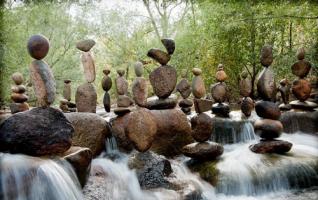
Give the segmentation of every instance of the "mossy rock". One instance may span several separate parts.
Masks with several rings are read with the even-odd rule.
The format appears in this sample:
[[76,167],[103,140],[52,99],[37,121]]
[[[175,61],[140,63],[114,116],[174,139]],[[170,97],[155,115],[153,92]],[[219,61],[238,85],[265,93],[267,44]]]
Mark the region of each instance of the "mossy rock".
[[216,186],[218,181],[219,170],[217,168],[216,163],[217,165],[217,160],[212,161],[208,161],[204,162],[191,159],[186,163],[189,169],[193,172],[199,173],[200,177],[204,180],[211,184],[211,185]]

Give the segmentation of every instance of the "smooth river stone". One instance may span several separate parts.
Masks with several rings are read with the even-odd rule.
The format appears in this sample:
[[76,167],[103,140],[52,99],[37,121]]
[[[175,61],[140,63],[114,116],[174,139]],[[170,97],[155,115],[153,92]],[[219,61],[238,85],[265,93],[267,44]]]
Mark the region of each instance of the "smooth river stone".
[[211,86],[211,91],[212,97],[216,102],[221,103],[225,101],[227,97],[227,87],[225,83],[219,82]]
[[13,93],[11,94],[11,98],[14,102],[18,103],[22,103],[27,101],[28,100],[28,96],[24,95],[26,94],[17,93]]
[[158,62],[162,65],[166,65],[170,60],[170,55],[163,51],[159,49],[150,49],[147,54],[148,57],[150,57]]
[[299,79],[294,81],[293,80],[292,87],[292,92],[294,95],[298,100],[303,101],[307,100],[310,96],[311,91],[311,87],[310,82],[305,79]]
[[66,80],[64,81],[63,96],[66,100],[71,101],[71,82],[70,80]]
[[18,85],[22,84],[24,80],[23,77],[23,75],[21,73],[17,72],[16,72],[12,74],[11,77],[15,84]]
[[247,97],[251,94],[252,88],[252,84],[250,79],[246,78],[242,78],[240,81],[239,85],[240,91],[240,95],[244,96],[242,97]]
[[249,117],[254,108],[254,101],[249,97],[244,97],[241,104],[241,110],[243,114],[247,117]]
[[170,66],[160,66],[150,73],[149,78],[155,94],[160,98],[166,98],[170,96],[170,95],[173,91],[176,85],[177,79],[177,74],[176,69]]
[[35,59],[40,60],[44,58],[47,54],[49,50],[50,45],[48,40],[45,36],[41,35],[33,35],[33,37],[32,35],[28,41],[27,46],[27,48],[29,53],[31,57],[32,57]]
[[132,87],[133,99],[138,106],[142,107],[146,107],[147,105],[147,101],[148,91],[147,82],[145,78],[141,77],[137,77],[134,81],[132,85]]
[[81,60],[83,65],[84,71],[84,76],[87,82],[90,83],[94,82],[94,81],[96,77],[95,66],[93,58],[90,52],[82,52]]
[[102,80],[101,83],[103,90],[107,92],[111,89],[112,85],[112,79],[107,75],[105,75]]
[[131,141],[134,146],[138,151],[143,152],[147,151],[151,146],[157,132],[157,124],[153,115],[149,110],[141,108],[131,113],[130,116],[127,127],[126,128],[126,135]]
[[187,145],[182,148],[182,152],[185,156],[190,157],[194,159],[201,160],[214,160],[216,159],[223,154],[224,149],[223,148],[220,144],[213,142],[204,142],[200,143],[196,142],[198,143],[194,143]]
[[110,96],[108,92],[105,92],[103,99],[103,102],[104,108],[106,112],[110,112],[111,105],[111,101]]
[[126,95],[128,91],[128,83],[126,79],[122,76],[118,76],[115,80],[116,86],[116,90],[118,95]]
[[216,72],[216,80],[220,82],[224,82],[227,78],[227,76],[225,72],[223,71],[225,70],[220,70]]
[[203,79],[202,78],[200,75],[193,77],[192,86],[192,92],[193,96],[199,99],[205,96],[206,92],[206,91]]
[[283,126],[281,122],[277,120],[265,119],[259,119],[261,120],[256,120],[254,124],[254,129],[255,133],[261,137],[261,138],[270,139],[278,138],[281,134],[283,131]]
[[230,109],[229,105],[225,103],[216,103],[212,105],[212,113],[216,115],[217,117],[221,117],[225,118],[229,117]]
[[96,113],[97,96],[95,88],[93,84],[89,83],[84,83],[77,88],[75,99],[76,104],[78,113],[79,112],[87,112]]
[[35,93],[37,100],[38,107],[39,106],[48,106],[54,102],[56,90],[54,77],[50,67],[44,61],[40,60],[34,60],[29,67],[30,75],[32,83]]
[[280,118],[281,114],[279,107],[274,103],[269,101],[258,101],[255,106],[255,110],[258,116],[267,119],[278,120]]
[[134,67],[135,73],[137,77],[141,77],[143,74],[144,69],[143,68],[143,64],[139,61],[135,63]]
[[191,118],[191,126],[192,130],[191,134],[194,139],[199,142],[203,142],[208,140],[211,136],[213,129],[213,121],[211,117],[204,113],[201,113]]
[[267,67],[271,65],[273,61],[273,57],[272,48],[270,45],[266,45],[262,47],[261,52],[261,59],[260,57],[261,64],[265,67]]
[[189,97],[191,93],[191,86],[188,81],[188,80],[184,78],[185,79],[183,79],[178,83],[176,87],[177,91],[181,94],[181,96],[185,99]]
[[283,154],[289,151],[292,147],[292,143],[286,141],[280,140],[271,140],[267,141],[261,141],[260,143],[252,145],[249,147],[251,151],[252,151],[255,153],[259,153],[263,154],[268,153],[272,153]]
[[162,44],[164,45],[168,53],[168,54],[172,55],[174,53],[175,49],[175,43],[173,39],[161,39]]
[[199,113],[205,112],[211,110],[212,104],[213,106],[213,101],[208,99],[200,99],[194,98],[194,107],[196,112]]
[[174,98],[167,98],[163,99],[159,99],[149,100],[147,102],[147,108],[151,110],[156,110],[171,109],[175,108],[177,104],[177,100]]
[[292,73],[300,78],[303,78],[307,76],[310,71],[311,67],[311,63],[305,60],[301,60],[297,62],[292,65],[291,70],[292,68]]
[[262,72],[260,74],[258,78],[257,87],[258,95],[264,100],[274,100],[276,95],[276,87],[274,75],[273,71],[269,68],[264,68]]
[[82,51],[87,52],[97,43],[94,40],[90,39],[85,39],[87,40],[83,40],[76,43],[76,48]]

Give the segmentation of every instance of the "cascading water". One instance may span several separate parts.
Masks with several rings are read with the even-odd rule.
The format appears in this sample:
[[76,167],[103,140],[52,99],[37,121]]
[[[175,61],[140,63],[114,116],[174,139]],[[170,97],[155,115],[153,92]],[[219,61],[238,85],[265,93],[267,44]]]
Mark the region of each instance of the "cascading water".
[[0,154],[0,199],[7,200],[15,199],[20,200],[78,200],[83,199],[79,183],[75,174],[71,166],[66,161],[60,160],[54,160],[37,158],[24,155],[8,154]]

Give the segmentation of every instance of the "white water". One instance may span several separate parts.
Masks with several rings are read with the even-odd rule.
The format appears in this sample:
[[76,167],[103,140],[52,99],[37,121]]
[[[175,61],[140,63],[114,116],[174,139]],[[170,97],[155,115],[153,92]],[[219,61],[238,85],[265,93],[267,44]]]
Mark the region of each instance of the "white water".
[[80,185],[74,172],[70,165],[65,161],[59,160],[53,161],[55,160],[37,158],[24,155],[4,154],[0,154],[0,199],[7,200],[11,200],[13,199],[20,200],[78,200],[83,199],[80,187]]

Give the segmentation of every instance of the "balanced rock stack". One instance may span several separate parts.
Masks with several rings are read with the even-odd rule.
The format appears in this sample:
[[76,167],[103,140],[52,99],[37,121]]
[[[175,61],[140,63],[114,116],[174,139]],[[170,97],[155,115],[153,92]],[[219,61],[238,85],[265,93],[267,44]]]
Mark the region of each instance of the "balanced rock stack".
[[136,77],[132,85],[133,100],[135,101],[136,105],[140,106],[141,107],[146,107],[147,105],[148,90],[147,83],[146,79],[143,76],[144,68],[142,63],[138,61],[137,63],[136,61],[134,68]]
[[284,111],[285,110],[289,110],[291,109],[291,105],[289,103],[290,87],[290,85],[287,79],[285,78],[280,81],[280,86],[278,88],[279,92],[280,92],[283,103],[279,105],[280,110]]
[[242,72],[241,77],[241,79],[239,85],[240,89],[240,93],[243,98],[241,104],[241,110],[243,114],[247,117],[249,117],[250,116],[252,111],[254,108],[254,100],[249,97],[251,93],[252,89],[252,86],[251,81],[248,77],[248,76],[247,72]]
[[313,102],[307,101],[310,96],[311,92],[311,85],[309,81],[304,78],[309,74],[311,67],[311,63],[305,60],[305,52],[304,48],[300,48],[297,53],[297,55],[298,61],[292,65],[291,70],[292,68],[292,73],[297,76],[298,76],[298,79],[294,80],[292,84],[292,91],[293,95],[299,100],[297,100],[290,102],[291,106],[295,109],[308,110],[312,110],[317,107],[317,104]]
[[[255,108],[257,115],[264,119],[262,119],[255,121],[254,126],[255,133],[259,135],[263,139],[261,139],[260,143],[255,144],[250,146],[251,151],[258,153],[284,153],[288,152],[292,148],[292,144],[286,141],[276,140],[281,134],[283,130],[283,126],[279,119],[281,114],[279,107],[275,103],[267,100],[274,98],[276,91],[273,87],[274,78],[274,74],[270,71],[266,70],[269,68],[265,68],[262,73],[259,79],[257,84],[257,88],[259,93],[258,95],[264,99],[257,102]],[[263,65],[268,67],[273,61],[271,46],[266,46],[262,48],[261,57],[261,62]]]
[[111,89],[112,85],[112,81],[110,77],[109,78],[110,71],[111,70],[107,68],[103,70],[104,76],[101,82],[102,87],[105,92],[103,99],[104,108],[106,112],[110,112],[111,103],[110,98],[110,94],[107,92]]
[[202,70],[198,68],[194,68],[193,67],[192,72],[194,75],[194,77],[192,81],[192,92],[194,99],[194,105],[195,111],[199,114],[207,111],[210,110],[213,103],[213,101],[207,99],[203,99],[206,93],[206,91],[203,79],[201,75],[202,74]]
[[186,99],[190,96],[191,92],[191,86],[186,78],[186,72],[184,69],[181,73],[181,77],[182,77],[181,81],[177,84],[176,88],[177,90],[181,95],[183,99],[179,102],[179,106],[180,106],[182,111],[186,114],[190,114],[191,112],[191,108],[193,104],[193,103],[190,99]]
[[177,73],[175,68],[166,64],[170,61],[171,56],[174,52],[175,48],[175,42],[171,39],[162,39],[161,42],[166,47],[167,53],[159,49],[150,49],[146,55],[150,57],[161,64],[161,66],[152,71],[149,76],[150,82],[153,88],[154,92],[159,99],[149,100],[147,101],[147,105],[148,109],[170,109],[175,107],[178,101],[174,98],[168,98],[174,90],[177,82]]
[[81,59],[84,71],[84,76],[87,82],[81,85],[77,88],[76,95],[75,99],[78,113],[79,112],[89,112],[96,113],[97,94],[94,85],[92,84],[94,81],[96,76],[94,60],[90,50],[95,44],[95,41],[90,39],[86,39],[88,40],[83,40],[79,42],[76,44],[76,48],[82,51]]
[[37,105],[42,107],[48,107],[54,102],[56,89],[55,86],[55,82],[53,74],[50,68],[47,63],[42,60],[47,54],[49,50],[49,42],[47,38],[41,35],[34,35],[30,37],[30,38],[27,44],[27,48],[30,55],[34,59],[29,67],[31,80],[32,82],[37,100]]
[[67,79],[65,80],[64,80],[63,97],[64,98],[60,100],[60,109],[64,112],[76,112],[76,104],[71,102],[71,80]]
[[130,109],[128,107],[133,104],[133,102],[131,98],[127,96],[128,92],[128,81],[125,79],[124,74],[125,76],[125,71],[122,69],[118,69],[117,72],[118,75],[115,81],[116,85],[116,89],[118,97],[117,98],[117,107],[114,111],[117,115],[126,114],[124,113],[130,112]]
[[216,74],[216,78],[218,82],[218,83],[212,85],[211,88],[211,94],[213,98],[217,103],[213,104],[212,109],[212,113],[219,117],[229,117],[229,115],[230,109],[228,104],[224,103],[227,97],[227,87],[225,83],[224,82],[227,78],[227,76],[225,72],[224,73],[224,68],[222,64],[219,64],[217,73]]
[[17,72],[13,74],[12,75],[11,77],[15,84],[11,89],[12,90],[11,99],[12,99],[14,103],[10,104],[10,109],[12,114],[19,112],[23,112],[24,111],[29,110],[29,106],[26,101],[28,100],[28,96],[24,94],[26,90],[26,89],[24,85],[22,85],[23,81],[23,77],[21,73]]

